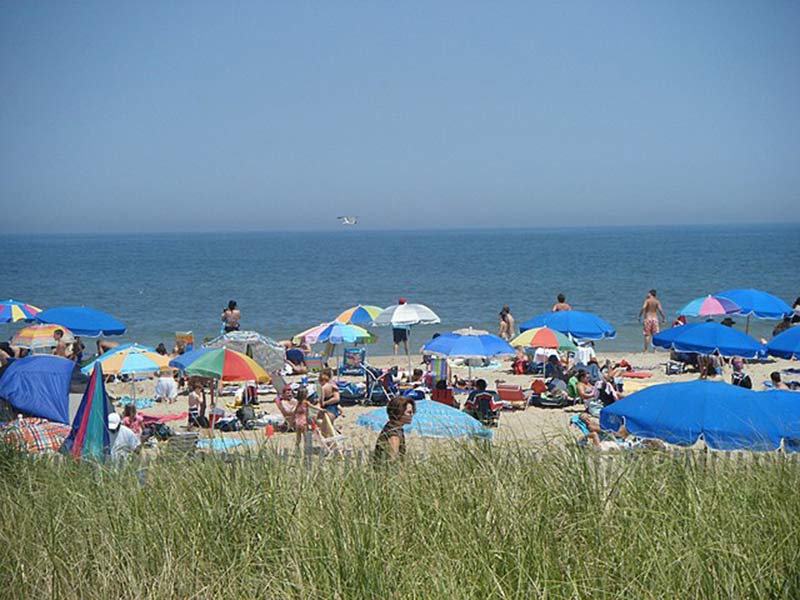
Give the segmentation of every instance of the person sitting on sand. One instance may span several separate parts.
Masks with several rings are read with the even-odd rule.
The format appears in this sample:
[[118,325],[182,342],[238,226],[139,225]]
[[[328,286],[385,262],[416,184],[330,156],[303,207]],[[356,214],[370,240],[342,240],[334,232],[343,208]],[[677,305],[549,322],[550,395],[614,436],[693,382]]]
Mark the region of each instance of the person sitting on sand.
[[552,306],[551,312],[569,311],[573,310],[572,309],[571,305],[566,302],[565,294],[561,293],[557,297],[557,302]]
[[384,464],[390,461],[403,458],[406,453],[406,442],[403,427],[411,423],[416,410],[416,406],[414,400],[405,396],[399,396],[391,399],[386,408],[388,420],[378,437],[374,451],[373,460],[376,465]]
[[732,362],[732,368],[733,370],[731,380],[732,385],[749,389],[752,389],[752,382],[750,376],[743,371],[744,361],[740,358],[734,358]]
[[697,357],[697,364],[700,374],[698,379],[706,379],[715,377],[721,374],[722,368],[722,361],[718,354],[705,355],[699,354]]
[[143,429],[144,418],[138,414],[135,403],[130,403],[124,407],[123,411],[122,424],[132,430],[137,436],[141,437]]
[[556,379],[564,381],[568,380],[567,374],[557,355],[554,354],[549,356],[545,365],[544,376],[547,379]]
[[775,371],[770,374],[770,378],[774,389],[779,390],[783,390],[790,391],[789,386],[784,382],[782,380],[780,372]]
[[[484,423],[491,415],[486,413],[493,413],[502,409],[502,404],[499,399],[496,392],[487,390],[488,383],[483,379],[478,379],[475,383],[475,389],[469,394],[464,406],[464,412]],[[481,407],[481,398],[488,397],[488,405]]]
[[308,427],[309,404],[308,399],[307,389],[301,386],[297,391],[295,395],[296,401],[295,407],[292,416],[292,422],[295,433],[295,444],[298,448],[302,440],[303,436],[307,431]]
[[192,390],[188,397],[188,427],[208,428],[209,424],[208,420],[205,414],[206,410],[206,400],[203,385],[198,381],[193,383]]
[[323,369],[319,376],[318,380],[320,387],[320,406],[329,412],[332,424],[342,413],[339,407],[340,401],[340,394],[338,386],[332,380],[330,369]]

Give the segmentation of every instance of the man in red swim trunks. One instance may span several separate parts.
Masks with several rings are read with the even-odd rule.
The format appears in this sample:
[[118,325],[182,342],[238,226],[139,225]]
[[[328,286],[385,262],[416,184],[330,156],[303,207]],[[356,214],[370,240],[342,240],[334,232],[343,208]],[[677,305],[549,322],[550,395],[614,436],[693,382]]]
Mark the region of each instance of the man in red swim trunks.
[[659,300],[656,297],[656,289],[651,289],[648,293],[637,318],[641,321],[644,315],[643,327],[644,343],[644,353],[648,352],[652,336],[659,332],[659,313],[661,316],[662,322],[666,324],[666,317]]

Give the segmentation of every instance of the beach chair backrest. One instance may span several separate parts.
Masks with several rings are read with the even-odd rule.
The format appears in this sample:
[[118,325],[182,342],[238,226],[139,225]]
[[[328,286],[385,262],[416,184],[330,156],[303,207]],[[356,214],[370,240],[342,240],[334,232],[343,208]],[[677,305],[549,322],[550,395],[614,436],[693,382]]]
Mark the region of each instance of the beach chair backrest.
[[431,400],[450,406],[456,406],[454,395],[452,388],[440,389],[434,388],[431,393]]
[[344,350],[343,360],[343,364],[339,374],[350,375],[358,375],[363,372],[365,361],[365,350],[362,348],[350,348]]
[[431,381],[431,387],[435,386],[437,382],[442,380],[449,381],[449,366],[446,358],[433,358],[430,363]]
[[305,361],[307,368],[309,372],[319,372],[324,366],[324,361],[322,355],[309,355],[305,357]]
[[511,402],[517,402],[524,401],[525,397],[521,387],[517,385],[506,384],[506,385],[499,384],[497,387],[497,392],[500,400]]
[[176,332],[175,337],[176,345],[185,347],[186,351],[189,351],[193,350],[194,344],[194,338],[192,330],[187,332]]

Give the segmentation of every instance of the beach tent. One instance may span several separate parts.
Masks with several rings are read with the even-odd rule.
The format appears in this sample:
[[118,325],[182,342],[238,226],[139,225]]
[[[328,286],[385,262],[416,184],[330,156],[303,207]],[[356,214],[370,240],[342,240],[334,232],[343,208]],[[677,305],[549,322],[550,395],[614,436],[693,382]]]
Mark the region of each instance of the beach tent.
[[48,355],[32,355],[24,358],[15,360],[10,364],[0,380],[0,397],[6,400],[16,409],[30,415],[69,425],[69,398],[70,384],[74,366],[73,362],[65,358]]
[[73,420],[71,430],[59,452],[66,454],[71,454],[76,458],[81,458],[102,461],[110,454],[110,434],[108,426],[108,416],[113,410],[106,392],[103,378],[102,365],[97,363],[93,371],[77,412]]
[[746,450],[764,451],[777,450],[783,444],[787,452],[800,451],[800,402],[796,393],[783,391],[758,392],[721,382],[694,381],[656,385],[632,394],[602,409],[599,423],[604,430],[616,431],[624,424],[627,430],[635,436],[658,439],[681,446],[690,446],[702,438],[710,448],[720,450]]
[[74,335],[91,337],[123,335],[127,329],[123,322],[106,313],[86,306],[68,306],[66,307],[58,307],[42,311],[35,316],[36,320],[41,323],[61,325],[66,326]]

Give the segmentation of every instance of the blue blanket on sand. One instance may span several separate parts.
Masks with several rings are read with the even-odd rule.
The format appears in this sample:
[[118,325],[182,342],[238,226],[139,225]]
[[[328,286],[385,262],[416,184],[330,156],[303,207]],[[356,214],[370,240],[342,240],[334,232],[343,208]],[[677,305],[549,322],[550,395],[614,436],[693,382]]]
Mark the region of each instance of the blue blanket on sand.
[[150,408],[155,404],[155,399],[133,399],[129,397],[122,397],[117,400],[117,405],[124,407],[129,405],[135,402],[136,409],[139,410],[143,409]]
[[196,441],[196,446],[199,448],[208,449],[208,448],[219,451],[230,449],[242,445],[251,445],[256,442],[253,440],[230,439],[220,438],[216,438],[214,439],[204,439]]

